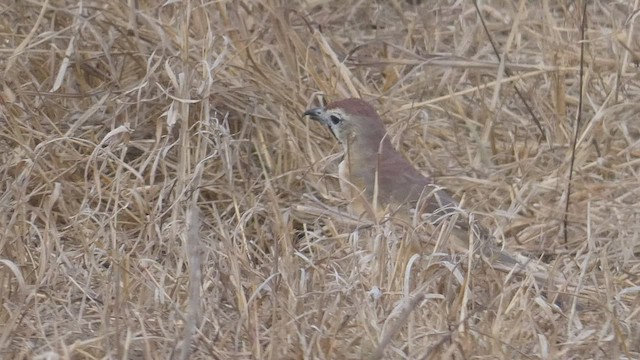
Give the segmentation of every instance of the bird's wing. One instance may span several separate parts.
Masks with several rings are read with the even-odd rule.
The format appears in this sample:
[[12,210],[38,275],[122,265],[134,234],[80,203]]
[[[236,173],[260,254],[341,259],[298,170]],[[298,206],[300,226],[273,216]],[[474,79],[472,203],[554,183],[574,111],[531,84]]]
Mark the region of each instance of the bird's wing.
[[406,203],[414,207],[418,206],[424,213],[450,212],[458,208],[458,202],[450,195],[448,191],[436,185],[431,178],[425,176],[417,170],[400,153],[394,153],[387,156],[380,160],[379,183],[380,193],[389,194],[389,201],[398,205]]
[[430,177],[425,176],[413,167],[410,162],[399,153],[395,153],[380,160],[379,183],[380,194],[390,194],[390,199],[383,199],[397,206],[406,204],[411,218],[417,211],[420,219],[436,225],[457,215],[455,227],[467,233],[472,229],[476,238],[487,240],[491,237],[488,231],[475,220],[471,225],[469,215],[459,204],[447,190],[435,184]]

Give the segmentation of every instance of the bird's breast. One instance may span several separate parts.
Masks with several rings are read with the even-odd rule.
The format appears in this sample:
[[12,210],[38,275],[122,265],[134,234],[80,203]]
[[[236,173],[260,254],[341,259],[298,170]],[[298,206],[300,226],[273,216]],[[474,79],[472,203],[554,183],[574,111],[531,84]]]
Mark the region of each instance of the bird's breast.
[[348,200],[350,197],[350,186],[348,185],[351,181],[350,180],[350,173],[349,168],[346,157],[339,163],[338,172],[341,191],[345,196]]
[[368,206],[368,201],[365,196],[365,185],[361,178],[357,176],[358,172],[352,169],[353,164],[349,163],[349,159],[348,159],[347,155],[339,165],[338,169],[339,179],[341,191],[345,198],[349,203],[348,208],[349,212],[355,216],[359,217],[362,216],[369,217],[368,215],[370,206]]

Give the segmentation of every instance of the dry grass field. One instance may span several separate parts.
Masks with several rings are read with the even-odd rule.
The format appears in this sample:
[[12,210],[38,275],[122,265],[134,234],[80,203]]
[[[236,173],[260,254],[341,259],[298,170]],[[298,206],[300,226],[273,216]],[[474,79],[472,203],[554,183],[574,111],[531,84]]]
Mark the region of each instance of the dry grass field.
[[[0,359],[640,359],[640,0],[596,0],[588,1],[581,113],[565,239],[563,221],[580,95],[582,0],[484,0],[477,11],[473,1],[434,0],[334,1],[223,0],[219,1],[79,0],[4,0],[0,10]],[[394,145],[415,165],[451,191],[492,233],[506,252],[526,256],[549,276],[546,281],[523,269],[503,273],[473,255],[447,251],[445,231],[437,239],[392,221],[373,223],[347,216],[336,175],[341,150],[325,127],[300,115],[310,107],[345,97],[361,97],[372,103],[383,117]],[[405,244],[417,241],[425,247],[413,253]]]

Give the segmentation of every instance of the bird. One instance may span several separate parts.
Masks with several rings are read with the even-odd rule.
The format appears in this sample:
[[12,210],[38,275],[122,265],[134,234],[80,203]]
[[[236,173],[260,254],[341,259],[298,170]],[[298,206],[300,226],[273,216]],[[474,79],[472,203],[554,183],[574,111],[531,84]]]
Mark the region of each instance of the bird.
[[464,210],[449,191],[438,185],[430,178],[415,168],[392,144],[383,121],[372,105],[362,99],[348,98],[330,103],[323,107],[318,107],[307,110],[303,114],[327,127],[342,147],[344,154],[338,168],[338,175],[341,191],[349,202],[348,209],[353,216],[376,219],[386,215],[405,220],[414,226],[426,223],[436,226],[451,223],[451,244],[458,248],[471,249],[479,249],[480,254],[508,265],[510,270],[519,261],[498,249],[490,232]]

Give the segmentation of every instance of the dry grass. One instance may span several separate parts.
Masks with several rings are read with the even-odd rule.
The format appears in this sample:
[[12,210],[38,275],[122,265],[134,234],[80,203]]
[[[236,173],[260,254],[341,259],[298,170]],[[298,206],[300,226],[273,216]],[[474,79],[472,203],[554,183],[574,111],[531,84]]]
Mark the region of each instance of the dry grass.
[[[579,94],[580,1],[482,1],[481,10],[498,48],[509,60],[498,63],[471,1],[323,1],[289,2],[276,0],[192,2],[11,0],[0,3],[0,172],[0,346],[3,358],[65,358],[370,359],[523,358],[527,359],[640,358],[639,254],[640,108],[638,1],[589,1],[583,120],[577,148],[568,241],[564,243],[562,225],[571,147]],[[372,101],[387,121],[394,143],[415,163],[453,191],[483,218],[508,251],[525,253],[554,269],[567,283],[538,284],[528,275],[498,273],[459,254],[453,257],[429,250],[417,256],[401,245],[419,234],[386,224],[360,229],[337,213],[344,208],[335,177],[338,147],[325,129],[299,116],[307,107],[318,104],[319,93],[327,100],[356,96]],[[518,85],[541,122],[544,138],[513,89]]]

